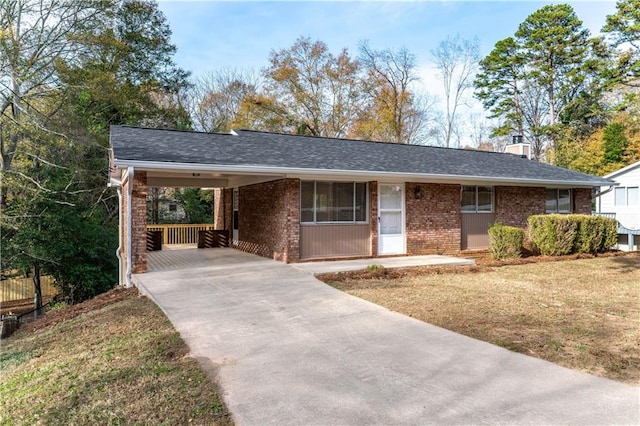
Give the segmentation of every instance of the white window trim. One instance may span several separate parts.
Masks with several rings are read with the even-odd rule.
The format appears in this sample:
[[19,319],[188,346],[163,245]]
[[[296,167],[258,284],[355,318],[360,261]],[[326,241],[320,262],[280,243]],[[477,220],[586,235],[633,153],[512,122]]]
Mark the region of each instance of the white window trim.
[[[369,224],[370,211],[369,204],[369,187],[368,182],[321,180],[320,181],[316,180],[300,180],[300,212],[302,212],[302,182],[313,182],[313,221],[302,221],[302,214],[300,217],[300,224],[304,226],[312,226],[316,225],[321,226],[326,225],[347,224],[360,225]],[[316,204],[317,182],[332,183],[351,183],[353,186],[353,212],[354,220],[348,221],[317,221],[317,208]],[[356,201],[357,197],[356,190],[356,184],[365,184],[365,210],[366,208],[365,216],[367,218],[363,221],[355,221],[356,209]]]
[[[488,185],[461,185],[461,194],[465,187],[475,187],[475,210],[471,211],[472,210],[462,210],[462,204],[460,207],[461,213],[466,214],[491,214],[495,213],[495,187]],[[480,187],[487,187],[491,188],[491,208],[489,211],[485,210],[478,210],[478,195],[479,193],[478,188]]]

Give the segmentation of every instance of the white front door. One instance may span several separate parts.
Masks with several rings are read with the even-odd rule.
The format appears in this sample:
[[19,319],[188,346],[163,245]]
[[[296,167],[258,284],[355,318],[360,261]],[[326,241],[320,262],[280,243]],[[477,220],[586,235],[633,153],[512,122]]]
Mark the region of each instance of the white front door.
[[404,211],[404,184],[380,184],[378,195],[378,254],[382,255],[391,254],[405,254]]

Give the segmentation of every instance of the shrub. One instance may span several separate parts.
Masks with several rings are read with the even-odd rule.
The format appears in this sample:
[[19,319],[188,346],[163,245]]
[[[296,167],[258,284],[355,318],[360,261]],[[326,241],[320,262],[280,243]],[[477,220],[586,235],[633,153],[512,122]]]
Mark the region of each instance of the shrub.
[[610,250],[613,246],[617,244],[618,240],[618,227],[617,220],[612,218],[600,217],[604,224],[605,231],[604,232],[603,238],[599,247],[599,252],[604,252]]
[[578,253],[594,253],[602,252],[607,250],[616,243],[617,233],[617,224],[615,219],[607,218],[599,216],[579,215],[570,216],[577,222],[577,233],[574,247],[574,251]]
[[517,257],[521,256],[524,238],[524,231],[519,228],[496,223],[489,228],[489,234],[490,238],[489,251],[494,259],[500,259]]
[[533,215],[528,218],[529,235],[534,251],[538,252],[544,255],[557,256],[569,254],[572,252],[577,231],[577,223],[567,215],[552,214],[550,215]]
[[583,215],[535,215],[528,218],[529,236],[534,250],[544,255],[555,256],[564,255],[572,253],[596,253],[606,251],[617,242],[617,225],[614,219],[597,216]]

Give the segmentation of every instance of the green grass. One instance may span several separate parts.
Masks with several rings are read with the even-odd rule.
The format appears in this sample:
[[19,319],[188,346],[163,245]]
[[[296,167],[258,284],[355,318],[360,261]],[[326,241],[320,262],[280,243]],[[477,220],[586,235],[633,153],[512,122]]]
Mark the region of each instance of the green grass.
[[188,349],[162,312],[149,300],[134,296],[48,327],[38,332],[21,331],[3,343],[0,351],[0,425],[62,424],[111,424],[116,425],[145,424],[183,425],[188,424],[232,424],[217,389],[205,375],[195,360],[188,356]]

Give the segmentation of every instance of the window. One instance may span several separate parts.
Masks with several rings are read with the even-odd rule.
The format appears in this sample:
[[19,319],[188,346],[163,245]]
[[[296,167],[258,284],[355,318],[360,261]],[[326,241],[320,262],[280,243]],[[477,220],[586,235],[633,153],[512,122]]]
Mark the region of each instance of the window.
[[638,187],[616,187],[614,190],[614,202],[615,206],[635,206],[639,204],[639,200],[640,196]]
[[468,213],[489,213],[493,212],[493,205],[494,195],[493,187],[487,186],[462,186],[461,205],[461,211]]
[[572,209],[572,189],[546,189],[546,213],[571,213]]
[[307,181],[301,181],[301,223],[363,223],[368,221],[367,183],[349,182]]
[[640,192],[638,187],[631,187],[627,188],[627,205],[630,206],[636,206],[640,205],[639,201],[640,197]]
[[238,188],[234,188],[232,194],[232,229],[236,232],[239,228],[239,190]]
[[615,206],[625,206],[627,205],[626,196],[626,188],[622,187],[617,187],[614,189],[615,193],[614,195],[615,201]]
[[177,205],[175,204],[169,204],[168,207],[169,212],[177,212]]

